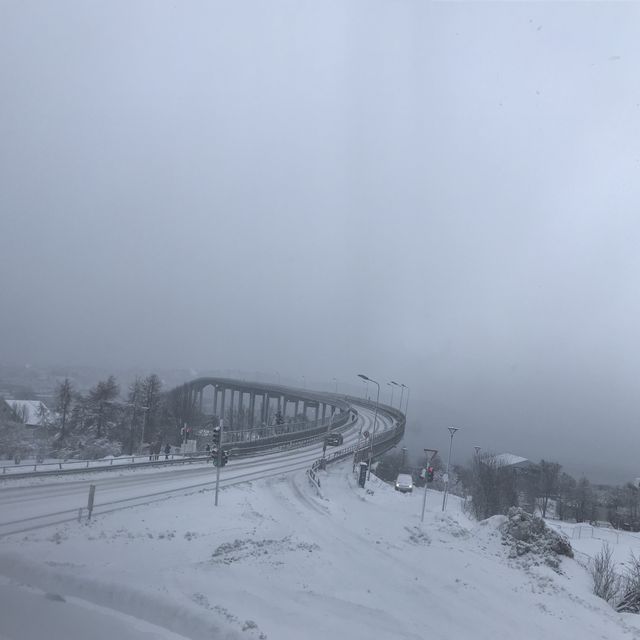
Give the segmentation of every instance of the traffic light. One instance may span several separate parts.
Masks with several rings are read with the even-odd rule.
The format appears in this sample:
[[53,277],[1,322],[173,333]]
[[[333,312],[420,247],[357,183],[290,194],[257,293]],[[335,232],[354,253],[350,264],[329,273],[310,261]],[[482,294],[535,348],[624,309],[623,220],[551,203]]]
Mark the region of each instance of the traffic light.
[[433,482],[434,478],[434,468],[431,466],[430,465],[427,469],[427,482]]
[[216,426],[213,430],[213,444],[216,448],[220,445],[221,439],[221,428],[220,426]]
[[217,447],[211,450],[211,457],[213,464],[217,466],[219,461],[220,467],[224,466],[228,463],[229,455],[227,451],[223,449],[219,451]]

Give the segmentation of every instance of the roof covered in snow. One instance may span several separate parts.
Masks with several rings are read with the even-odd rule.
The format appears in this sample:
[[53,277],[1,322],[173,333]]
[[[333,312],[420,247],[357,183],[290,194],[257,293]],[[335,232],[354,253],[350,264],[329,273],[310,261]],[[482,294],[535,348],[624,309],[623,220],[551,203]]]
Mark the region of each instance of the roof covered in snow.
[[508,453],[497,454],[491,459],[496,462],[497,465],[502,467],[506,466],[523,467],[529,466],[533,464],[531,461],[523,457],[514,454]]
[[48,422],[53,416],[52,412],[47,408],[45,404],[40,401],[34,400],[8,400],[7,403],[17,416],[20,421],[27,425],[36,426],[42,426]]

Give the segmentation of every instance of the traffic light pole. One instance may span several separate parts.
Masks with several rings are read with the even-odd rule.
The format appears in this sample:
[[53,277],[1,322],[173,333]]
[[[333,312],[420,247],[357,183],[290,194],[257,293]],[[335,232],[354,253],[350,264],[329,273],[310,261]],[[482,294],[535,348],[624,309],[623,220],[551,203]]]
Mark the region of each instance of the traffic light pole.
[[220,475],[220,470],[222,459],[222,441],[223,425],[223,421],[224,420],[220,419],[219,426],[219,430],[218,435],[219,441],[217,445],[217,453],[216,476],[215,499],[215,506],[218,506],[219,487]]
[[[427,478],[428,471],[431,462],[434,458],[437,453],[437,450],[428,449],[424,449],[426,456],[425,479],[424,491],[422,508],[421,521],[422,523],[424,520],[424,516],[426,504],[427,490],[428,479]],[[428,456],[431,452],[431,457]]]

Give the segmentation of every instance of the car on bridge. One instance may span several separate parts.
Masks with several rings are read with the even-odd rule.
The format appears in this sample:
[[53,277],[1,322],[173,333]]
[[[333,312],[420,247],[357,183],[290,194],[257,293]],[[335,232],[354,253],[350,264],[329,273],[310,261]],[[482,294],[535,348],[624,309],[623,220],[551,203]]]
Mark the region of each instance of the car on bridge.
[[342,434],[338,433],[331,433],[325,437],[326,445],[331,446],[338,446],[343,444],[343,438]]

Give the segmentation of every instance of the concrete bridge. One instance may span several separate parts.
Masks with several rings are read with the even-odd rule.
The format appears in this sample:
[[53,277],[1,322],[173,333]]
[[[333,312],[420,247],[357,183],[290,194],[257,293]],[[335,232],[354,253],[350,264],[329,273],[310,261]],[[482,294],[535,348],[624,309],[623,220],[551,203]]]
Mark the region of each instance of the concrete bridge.
[[173,390],[175,408],[180,414],[180,421],[193,428],[197,428],[214,419],[224,419],[225,442],[239,442],[314,430],[324,426],[328,429],[337,427],[346,422],[350,412],[350,404],[338,395],[293,388],[285,386],[214,377],[201,377],[190,381]]

